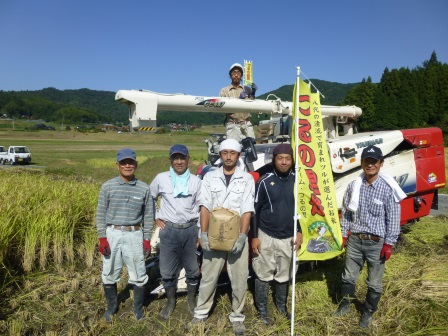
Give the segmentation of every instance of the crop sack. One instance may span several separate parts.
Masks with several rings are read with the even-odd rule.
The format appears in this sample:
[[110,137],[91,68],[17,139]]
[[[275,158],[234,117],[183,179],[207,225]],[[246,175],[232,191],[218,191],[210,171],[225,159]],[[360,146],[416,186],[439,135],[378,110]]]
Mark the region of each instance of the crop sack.
[[218,207],[211,212],[209,227],[208,232],[209,243],[210,249],[214,250],[231,252],[235,242],[239,235],[240,223],[240,216],[238,212],[228,209],[222,207]]

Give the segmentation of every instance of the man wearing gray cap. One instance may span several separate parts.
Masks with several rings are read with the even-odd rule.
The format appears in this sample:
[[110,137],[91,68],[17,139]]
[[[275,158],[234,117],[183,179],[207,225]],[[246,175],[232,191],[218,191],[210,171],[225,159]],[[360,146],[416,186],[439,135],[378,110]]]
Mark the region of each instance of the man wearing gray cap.
[[116,164],[119,176],[109,180],[102,185],[98,201],[96,223],[99,239],[99,250],[103,257],[102,281],[107,303],[107,310],[104,315],[107,322],[112,323],[112,317],[118,310],[117,297],[117,283],[120,279],[123,263],[127,266],[129,277],[128,283],[133,285],[134,295],[134,313],[137,320],[144,318],[143,304],[145,293],[145,285],[148,280],[145,265],[145,259],[150,253],[151,249],[150,240],[153,224],[153,202],[149,192],[148,185],[135,177],[135,172],[138,166],[135,151],[129,148],[124,148],[118,151]]
[[365,262],[367,263],[368,271],[367,284],[368,288],[363,311],[359,324],[363,328],[369,327],[372,322],[372,315],[377,309],[382,293],[382,280],[385,268],[385,263],[392,254],[392,247],[397,241],[400,231],[400,204],[394,193],[393,184],[387,182],[390,177],[379,173],[384,163],[384,159],[381,149],[375,146],[369,146],[363,149],[361,157],[361,166],[364,172],[357,180],[350,183],[344,195],[341,222],[343,245],[346,249],[345,264],[342,276],[341,294],[343,298],[335,314],[337,316],[343,316],[349,312],[351,300],[354,298],[356,282]]
[[171,147],[169,154],[170,170],[157,175],[150,185],[150,192],[155,202],[161,197],[160,206],[156,212],[156,224],[160,229],[159,235],[160,239],[160,270],[167,299],[167,303],[159,314],[165,321],[170,316],[174,309],[176,301],[175,297],[180,269],[184,266],[186,275],[188,308],[192,315],[196,306],[195,297],[199,281],[200,273],[196,255],[199,229],[198,224],[201,180],[196,176],[191,174],[188,166],[190,157],[187,147],[179,143]]
[[[254,182],[253,177],[238,166],[242,146],[235,139],[227,139],[220,144],[219,153],[222,164],[220,168],[206,174],[201,187],[200,217],[201,233],[200,240],[203,251],[202,278],[200,283],[197,307],[194,312],[194,318],[189,325],[190,328],[206,320],[212,306],[216,289],[218,278],[224,265],[227,260],[227,269],[232,289],[232,312],[229,316],[235,335],[244,335],[245,331],[243,310],[246,299],[248,268],[248,251],[247,236],[251,215],[254,210]],[[212,211],[219,207],[223,207],[237,212],[240,217],[239,234],[230,252],[210,249],[208,232]]]

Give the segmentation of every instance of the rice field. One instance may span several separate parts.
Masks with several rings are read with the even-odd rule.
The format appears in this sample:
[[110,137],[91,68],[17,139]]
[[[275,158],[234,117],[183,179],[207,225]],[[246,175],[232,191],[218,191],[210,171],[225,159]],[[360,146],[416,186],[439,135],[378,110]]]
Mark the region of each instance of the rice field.
[[[97,139],[93,135],[77,138],[67,138],[67,134],[34,135],[28,139],[20,132],[17,139],[10,139],[11,135],[0,132],[0,145],[27,144],[36,155],[36,161],[46,169],[14,168],[0,169],[0,280],[0,334],[11,335],[233,335],[228,319],[231,308],[228,287],[220,288],[212,314],[205,325],[191,331],[186,331],[186,325],[190,320],[185,295],[179,295],[177,305],[171,318],[165,323],[157,317],[165,302],[164,296],[147,296],[144,321],[135,322],[132,310],[132,289],[128,287],[125,273],[118,285],[120,307],[113,324],[109,326],[102,317],[106,306],[101,284],[101,256],[97,249],[97,238],[94,221],[97,198],[101,183],[116,175],[115,152],[119,147],[132,147],[136,149],[140,165],[136,176],[149,183],[156,174],[169,168],[167,154],[170,144],[185,142],[192,150],[192,172],[204,159],[205,146],[202,142],[203,135],[162,136],[158,138],[137,136],[132,141],[101,133]],[[331,316],[339,300],[340,278],[344,256],[325,262],[300,264],[295,286],[295,311],[294,330],[296,335],[448,335],[448,219],[444,217],[424,218],[419,222],[404,229],[400,241],[387,265],[384,281],[384,293],[379,310],[374,316],[373,326],[367,332],[357,326],[366,289],[364,270],[357,286],[357,301],[347,316],[340,318]],[[290,335],[290,323],[277,314],[271,298],[268,306],[272,324],[266,326],[257,321],[253,298],[253,281],[249,280],[247,302],[245,307],[247,335]],[[157,272],[150,272],[150,286],[158,285]],[[160,143],[153,149],[149,149],[155,142]]]

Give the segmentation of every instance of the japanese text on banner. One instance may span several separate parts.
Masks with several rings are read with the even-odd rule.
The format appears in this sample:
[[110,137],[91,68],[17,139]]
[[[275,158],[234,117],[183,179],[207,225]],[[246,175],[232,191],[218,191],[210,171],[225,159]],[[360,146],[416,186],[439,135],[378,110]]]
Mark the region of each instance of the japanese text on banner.
[[[294,122],[294,129],[292,137],[292,142],[296,161],[298,158],[299,172],[296,180],[298,184],[298,194],[296,195],[297,209],[303,236],[303,242],[299,254],[299,260],[323,260],[330,259],[342,253],[341,248],[342,237],[339,220],[335,189],[320,108],[320,98],[319,93],[312,93],[308,84],[299,78],[294,91],[294,107],[299,106],[293,110]],[[297,98],[297,85],[299,85],[299,95]]]

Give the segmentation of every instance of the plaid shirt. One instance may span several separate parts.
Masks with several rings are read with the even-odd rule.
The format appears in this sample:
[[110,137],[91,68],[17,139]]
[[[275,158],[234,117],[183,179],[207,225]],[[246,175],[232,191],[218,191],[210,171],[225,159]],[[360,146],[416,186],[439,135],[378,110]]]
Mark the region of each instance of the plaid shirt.
[[349,230],[354,233],[367,233],[376,235],[385,238],[385,243],[392,245],[396,244],[400,230],[400,204],[395,201],[392,188],[379,176],[371,185],[366,185],[364,179],[360,189],[360,196],[358,210],[354,213],[348,209],[348,204],[350,203],[354,182],[350,183],[344,195],[341,221],[342,233],[342,237],[347,237]]

